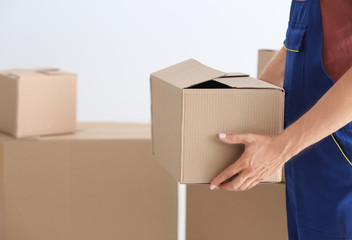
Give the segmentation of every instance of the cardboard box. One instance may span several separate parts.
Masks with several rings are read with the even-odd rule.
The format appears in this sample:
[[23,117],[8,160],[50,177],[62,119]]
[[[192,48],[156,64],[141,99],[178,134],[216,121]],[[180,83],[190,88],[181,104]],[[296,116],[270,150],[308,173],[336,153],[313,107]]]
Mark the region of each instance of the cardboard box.
[[265,49],[259,49],[258,52],[258,56],[257,73],[257,78],[259,78],[259,77],[263,71],[265,67],[274,55],[278,52],[277,50]]
[[[231,133],[253,133],[271,135],[275,135],[281,132],[283,128],[284,106],[284,90],[279,87],[251,77],[242,73],[225,73],[206,66],[193,59],[190,59],[151,74],[150,78],[153,152],[155,157],[172,175],[179,183],[209,183],[217,175],[236,160],[242,153],[244,149],[243,144],[226,144],[220,141],[217,136],[220,132]],[[282,168],[263,182],[281,182],[282,176]]]
[[16,137],[38,136],[41,135],[68,133],[76,131],[76,92],[77,78],[75,74],[64,72],[57,69],[13,69],[11,70],[0,71],[0,130]]
[[237,191],[233,192],[221,190],[216,190],[210,191],[208,185],[187,185],[187,215],[186,224],[187,240],[212,240],[216,239],[227,240],[288,240],[286,213],[285,190],[285,184],[259,184],[246,191]]
[[77,132],[71,135],[53,136],[22,139],[16,139],[0,134],[0,153],[1,181],[0,198],[1,202],[0,215],[0,240],[112,240],[121,239],[138,240],[142,239],[171,240],[177,240],[177,182],[152,158],[151,147],[150,124],[114,123],[79,123]]

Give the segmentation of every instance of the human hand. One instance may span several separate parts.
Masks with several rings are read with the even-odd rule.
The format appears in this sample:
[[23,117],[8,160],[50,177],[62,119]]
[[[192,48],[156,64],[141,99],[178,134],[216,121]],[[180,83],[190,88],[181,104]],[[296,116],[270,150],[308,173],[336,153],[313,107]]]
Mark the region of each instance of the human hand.
[[[215,177],[210,184],[210,189],[212,190],[216,188],[232,191],[243,190],[248,190],[257,184],[273,174],[281,168],[292,156],[284,141],[277,136],[260,135],[251,133],[237,134],[229,134],[219,133],[218,138],[225,143],[230,144],[245,144],[245,149],[241,156],[232,164]],[[230,179],[237,174],[238,174],[234,179]]]

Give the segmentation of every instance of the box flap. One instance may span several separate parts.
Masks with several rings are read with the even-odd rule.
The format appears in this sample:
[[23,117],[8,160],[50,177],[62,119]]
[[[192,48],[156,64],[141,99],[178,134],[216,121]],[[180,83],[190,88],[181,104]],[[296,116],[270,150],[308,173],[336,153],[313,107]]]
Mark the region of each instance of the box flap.
[[249,77],[249,74],[244,73],[240,72],[228,72],[230,73],[226,73],[223,77],[222,75],[221,78],[236,77]]
[[150,75],[152,76],[169,83],[177,87],[182,89],[202,82],[210,80],[214,78],[226,75],[226,73],[218,70],[214,69],[202,64],[194,59],[189,59],[161,70],[153,73]]
[[271,84],[259,79],[257,79],[250,77],[222,77],[220,78],[215,78],[214,80],[218,82],[222,83],[229,86],[233,88],[272,88],[276,89],[283,90],[281,87]]

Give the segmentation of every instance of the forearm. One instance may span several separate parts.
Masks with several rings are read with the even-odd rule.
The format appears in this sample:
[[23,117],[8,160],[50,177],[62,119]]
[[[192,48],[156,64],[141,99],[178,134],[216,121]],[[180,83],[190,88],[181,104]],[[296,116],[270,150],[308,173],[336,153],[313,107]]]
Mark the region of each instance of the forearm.
[[285,130],[278,135],[278,142],[285,145],[283,147],[285,152],[292,157],[307,147],[315,143],[344,126],[352,120],[352,67],[321,97],[314,106],[296,121],[285,129]]
[[277,86],[283,87],[284,74],[285,66],[286,54],[286,50],[282,47],[275,55],[266,66],[263,71],[259,78],[260,79],[266,82],[273,84]]

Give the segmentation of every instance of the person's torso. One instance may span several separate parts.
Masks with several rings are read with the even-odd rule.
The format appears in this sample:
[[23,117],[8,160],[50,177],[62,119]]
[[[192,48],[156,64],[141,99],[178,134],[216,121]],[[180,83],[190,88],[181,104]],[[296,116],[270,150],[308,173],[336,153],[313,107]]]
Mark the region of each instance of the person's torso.
[[322,24],[323,40],[322,51],[323,65],[328,75],[336,82],[348,69],[352,67],[352,0],[320,0]]

